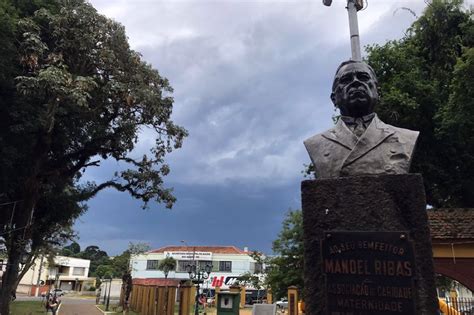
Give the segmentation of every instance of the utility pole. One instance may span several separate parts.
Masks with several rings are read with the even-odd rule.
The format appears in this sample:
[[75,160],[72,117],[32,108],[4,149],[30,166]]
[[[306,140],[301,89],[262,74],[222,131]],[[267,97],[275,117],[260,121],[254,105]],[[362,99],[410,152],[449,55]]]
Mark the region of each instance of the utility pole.
[[44,254],[41,254],[41,258],[40,262],[38,275],[36,287],[35,297],[38,297],[40,289],[41,276],[43,264],[44,256]]
[[110,298],[111,290],[112,280],[112,276],[109,280],[109,286],[108,291],[106,305],[106,309],[104,310],[109,311]]
[[[361,55],[360,42],[359,34],[358,23],[357,11],[363,9],[364,5],[363,0],[347,0],[347,6],[349,22],[350,34],[351,48],[351,52],[352,60],[357,61],[362,61]],[[323,0],[323,5],[330,6],[333,0]]]

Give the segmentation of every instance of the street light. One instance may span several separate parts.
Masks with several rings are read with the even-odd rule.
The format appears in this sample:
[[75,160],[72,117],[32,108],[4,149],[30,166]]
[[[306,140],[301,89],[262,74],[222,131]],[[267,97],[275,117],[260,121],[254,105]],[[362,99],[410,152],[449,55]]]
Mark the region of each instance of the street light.
[[200,283],[209,278],[209,276],[212,270],[212,265],[206,264],[203,270],[200,266],[196,266],[196,263],[192,264],[194,265],[188,264],[186,268],[187,273],[188,271],[189,277],[193,282],[197,284],[196,296],[195,301],[195,315],[199,315],[198,311],[199,305],[199,297]]
[[[357,61],[361,61],[360,43],[359,34],[357,12],[358,11],[364,8],[364,0],[347,0],[347,7],[348,12],[350,33],[351,47],[352,60]],[[331,6],[333,0],[323,0],[323,4],[327,6]]]

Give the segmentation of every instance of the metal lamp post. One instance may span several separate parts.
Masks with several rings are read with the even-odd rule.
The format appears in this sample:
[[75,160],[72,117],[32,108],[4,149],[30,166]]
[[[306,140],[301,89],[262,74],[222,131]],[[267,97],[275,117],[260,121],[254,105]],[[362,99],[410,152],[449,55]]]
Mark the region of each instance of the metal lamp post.
[[[362,60],[361,56],[360,45],[358,24],[357,11],[363,9],[364,5],[363,0],[347,0],[347,7],[349,20],[350,34],[351,46],[352,60],[356,61],[360,61]],[[323,0],[323,5],[330,6],[333,0]]]
[[197,287],[195,301],[195,315],[199,315],[198,307],[199,309],[199,297],[200,283],[209,278],[209,276],[212,270],[212,265],[206,264],[206,265],[203,270],[200,266],[196,266],[196,264],[192,264],[194,265],[187,265],[186,268],[187,273],[188,271],[189,277],[193,282],[197,284]]

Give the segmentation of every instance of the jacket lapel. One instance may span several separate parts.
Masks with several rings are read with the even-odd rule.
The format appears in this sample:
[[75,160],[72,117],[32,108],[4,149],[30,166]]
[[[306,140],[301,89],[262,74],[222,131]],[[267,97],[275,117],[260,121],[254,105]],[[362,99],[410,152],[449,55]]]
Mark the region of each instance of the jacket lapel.
[[349,130],[343,121],[339,119],[334,128],[333,128],[323,133],[322,132],[322,136],[327,139],[337,143],[343,146],[352,151],[356,145],[358,140],[356,136]]
[[375,116],[365,132],[358,140],[354,148],[349,155],[342,166],[344,167],[351,164],[375,148],[387,138],[394,134],[396,132],[391,128],[385,124]]

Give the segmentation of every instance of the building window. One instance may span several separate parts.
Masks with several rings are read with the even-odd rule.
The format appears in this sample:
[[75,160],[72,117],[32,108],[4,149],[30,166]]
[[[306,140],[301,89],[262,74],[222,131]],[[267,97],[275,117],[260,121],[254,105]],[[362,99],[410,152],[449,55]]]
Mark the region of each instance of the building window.
[[219,271],[224,272],[231,272],[232,270],[232,262],[230,261],[220,261],[219,264]]
[[206,265],[208,265],[212,266],[212,261],[201,261],[183,260],[179,260],[177,264],[177,272],[187,272],[187,266],[197,264],[198,268],[202,269],[200,270],[205,270]]
[[70,267],[68,266],[58,266],[58,273],[61,275],[65,276],[69,276],[70,274]]
[[74,267],[73,270],[73,275],[76,276],[84,276],[85,274],[85,267]]
[[177,264],[177,272],[187,272],[187,270],[186,270],[188,265],[193,265],[194,263],[193,261],[189,260],[179,260]]
[[149,270],[158,270],[159,262],[159,260],[147,260],[147,265],[146,269]]
[[[207,265],[212,266],[212,261],[199,261],[199,267],[201,270],[205,270],[205,268]],[[212,271],[212,268],[211,269]]]

